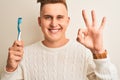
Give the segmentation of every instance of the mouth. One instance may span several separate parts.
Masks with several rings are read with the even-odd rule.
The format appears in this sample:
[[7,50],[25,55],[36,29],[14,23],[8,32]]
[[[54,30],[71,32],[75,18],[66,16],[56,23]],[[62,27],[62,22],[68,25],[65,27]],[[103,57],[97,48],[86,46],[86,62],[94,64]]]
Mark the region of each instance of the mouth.
[[62,28],[57,28],[55,29],[47,29],[51,32],[49,33],[55,34],[62,30]]

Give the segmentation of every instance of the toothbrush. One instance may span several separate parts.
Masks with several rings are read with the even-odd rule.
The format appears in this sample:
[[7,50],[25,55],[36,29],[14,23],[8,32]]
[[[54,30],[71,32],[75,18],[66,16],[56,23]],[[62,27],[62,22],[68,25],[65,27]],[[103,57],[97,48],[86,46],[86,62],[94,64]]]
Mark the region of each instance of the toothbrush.
[[18,33],[17,40],[20,41],[21,39],[21,34],[20,25],[22,22],[22,18],[20,17],[19,16],[17,25]]

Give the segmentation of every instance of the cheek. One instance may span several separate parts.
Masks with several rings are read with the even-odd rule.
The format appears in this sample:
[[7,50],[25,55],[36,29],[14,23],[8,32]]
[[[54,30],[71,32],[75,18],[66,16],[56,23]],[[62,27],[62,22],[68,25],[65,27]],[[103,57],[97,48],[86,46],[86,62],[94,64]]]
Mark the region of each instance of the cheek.
[[44,33],[47,28],[47,24],[46,24],[42,22],[41,24],[41,28]]
[[65,20],[61,20],[60,24],[61,22],[61,25],[63,25],[67,27],[69,23],[68,19],[63,19]]
[[45,28],[49,27],[49,22],[46,21],[42,21],[41,26],[41,27]]
[[68,23],[65,21],[64,21],[59,24],[65,29],[68,27]]

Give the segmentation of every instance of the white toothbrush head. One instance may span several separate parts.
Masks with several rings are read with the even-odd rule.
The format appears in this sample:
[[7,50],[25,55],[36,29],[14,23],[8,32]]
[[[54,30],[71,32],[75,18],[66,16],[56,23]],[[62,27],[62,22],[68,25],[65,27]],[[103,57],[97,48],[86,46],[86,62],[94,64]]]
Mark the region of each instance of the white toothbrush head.
[[20,41],[21,39],[21,34],[20,25],[22,22],[22,18],[20,16],[18,19],[18,23],[17,27],[18,31],[18,35],[17,40]]

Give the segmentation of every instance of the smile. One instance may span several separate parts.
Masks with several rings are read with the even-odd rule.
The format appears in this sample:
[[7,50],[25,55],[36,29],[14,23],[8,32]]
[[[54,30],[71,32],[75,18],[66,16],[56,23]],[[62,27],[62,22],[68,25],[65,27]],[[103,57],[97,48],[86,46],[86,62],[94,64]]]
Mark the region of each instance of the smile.
[[50,32],[54,34],[57,33],[61,30],[63,29],[59,28],[57,29],[49,29]]

